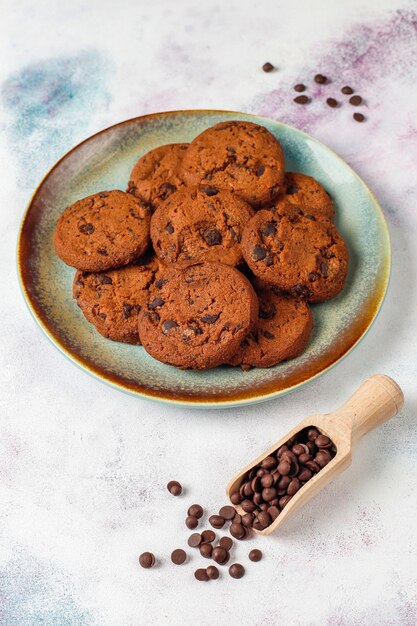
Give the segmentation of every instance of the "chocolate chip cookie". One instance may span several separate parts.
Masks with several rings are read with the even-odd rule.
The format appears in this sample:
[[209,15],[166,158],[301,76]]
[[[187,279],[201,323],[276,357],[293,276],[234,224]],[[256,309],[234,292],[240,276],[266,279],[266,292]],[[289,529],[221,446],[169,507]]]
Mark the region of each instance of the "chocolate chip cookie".
[[323,187],[312,177],[302,174],[288,171],[285,175],[285,194],[275,202],[274,206],[278,212],[285,211],[286,206],[290,204],[299,208],[301,212],[307,215],[311,215],[318,220],[322,219],[333,220],[334,216],[334,209],[332,199]]
[[259,313],[257,325],[254,331],[243,340],[238,351],[229,362],[232,365],[241,365],[242,369],[248,369],[252,366],[266,368],[273,366],[283,361],[294,358],[303,352],[308,342],[313,324],[313,318],[309,307],[306,302],[285,295],[276,290],[276,288],[258,287],[255,285],[259,301]]
[[255,291],[247,279],[236,269],[222,264],[206,262],[188,265],[169,265],[159,276],[151,291],[151,299],[139,322],[139,334],[146,351],[159,361],[185,369],[189,368],[202,370],[212,368],[228,361],[237,351],[242,340],[255,325],[258,313],[258,301]]
[[54,244],[57,255],[66,263],[81,270],[95,272],[126,265],[140,258],[147,248],[149,243],[150,213],[140,200],[132,195],[118,190],[114,190],[91,195],[74,203],[64,211],[57,223],[54,235]]
[[348,268],[348,249],[333,223],[325,221],[318,221],[294,211],[288,210],[283,216],[269,210],[260,210],[250,221],[243,231],[242,248],[245,259],[254,274],[269,284],[274,285],[294,296],[313,302],[325,301],[337,295],[342,289],[346,279]]
[[87,320],[95,325],[96,329],[105,337],[117,341],[135,344],[140,344],[138,329],[138,316],[149,301],[149,290],[155,281],[159,268],[159,262],[154,258],[143,264],[130,265],[122,268],[100,273],[90,273],[78,271],[75,276],[73,286],[73,295]]
[[212,188],[186,188],[175,193],[154,212],[151,221],[151,238],[155,252],[160,260],[166,264],[205,260],[235,266],[243,262],[243,257],[240,244],[244,226],[254,214],[250,205],[231,192]]
[[257,206],[271,203],[284,189],[284,155],[278,140],[264,127],[250,122],[236,121],[229,121],[220,123],[206,130],[194,139],[185,153],[180,168],[183,179],[187,185],[226,189],[236,193],[249,203]]
[[179,166],[189,144],[185,143],[180,143],[176,144],[169,144],[158,147],[152,150],[141,157],[134,167],[130,175],[127,191],[133,194],[148,204],[152,212],[172,194],[183,186],[184,184],[179,174]]

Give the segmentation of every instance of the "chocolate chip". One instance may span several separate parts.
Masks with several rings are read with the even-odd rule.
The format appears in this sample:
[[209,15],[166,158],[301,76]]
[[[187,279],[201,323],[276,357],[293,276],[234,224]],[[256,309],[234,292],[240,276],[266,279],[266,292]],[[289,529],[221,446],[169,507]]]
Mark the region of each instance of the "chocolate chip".
[[334,108],[338,106],[338,101],[335,99],[331,97],[330,97],[328,98],[327,98],[326,102],[329,107]]
[[220,546],[217,546],[213,549],[212,554],[212,558],[219,564],[224,564],[227,562],[228,558],[229,557],[228,552],[224,547]]
[[200,548],[199,548],[201,556],[205,558],[211,558],[213,549],[213,547],[210,543],[204,542],[200,544]]
[[363,101],[361,96],[357,95],[353,95],[349,100],[349,103],[354,106],[359,106]]
[[254,562],[259,562],[262,558],[262,552],[258,549],[254,549],[249,552],[249,559]]
[[194,504],[189,507],[188,512],[187,512],[189,516],[192,516],[198,519],[200,519],[203,515],[203,508],[198,504]]
[[209,542],[209,543],[213,542],[216,536],[214,532],[212,530],[208,529],[209,530],[204,530],[201,535],[202,537],[202,541],[205,542]]
[[320,450],[317,454],[314,460],[320,467],[321,468],[328,464],[332,457],[331,456],[330,452],[327,450]]
[[214,580],[218,579],[219,577],[219,571],[217,567],[213,565],[210,565],[206,570],[207,575],[209,579]]
[[260,230],[261,234],[265,236],[272,236],[276,234],[277,224],[273,221],[269,221],[271,222],[266,222],[262,228]]
[[230,534],[235,538],[239,540],[243,539],[246,535],[246,531],[244,526],[241,524],[236,523],[232,523],[230,527]]
[[320,271],[323,278],[327,278],[328,276],[328,263],[326,262],[322,262],[320,265]]
[[310,98],[309,97],[305,95],[300,95],[302,96],[298,96],[293,99],[294,102],[302,105],[307,104],[310,102]]
[[233,540],[229,537],[225,536],[220,539],[219,544],[221,547],[228,551],[230,551],[233,545]]
[[188,539],[188,542],[187,542],[190,547],[198,547],[202,542],[202,535],[201,535],[198,533],[192,533]]
[[292,287],[290,291],[294,295],[301,298],[308,298],[312,295],[310,291],[306,286],[301,284],[297,284]]
[[297,185],[293,184],[293,185],[288,186],[286,190],[287,195],[293,195],[299,191],[299,187]]
[[269,73],[275,69],[273,65],[269,62],[266,62],[262,67],[263,71],[267,73]]
[[222,236],[219,230],[214,228],[207,228],[202,234],[203,238],[209,247],[210,246],[220,245],[222,241]]
[[255,516],[254,515],[253,513],[246,513],[242,518],[242,522],[241,522],[244,527],[249,527],[251,526]]
[[365,116],[361,113],[355,112],[353,115],[353,119],[358,122],[363,122],[365,120]]
[[310,282],[314,282],[318,279],[318,275],[316,273],[312,272],[310,273],[309,274],[309,278]]
[[276,309],[274,304],[272,303],[262,303],[261,301],[259,309],[259,318],[262,319],[270,319],[274,317],[276,313]]
[[123,318],[126,319],[130,318],[132,309],[134,308],[134,306],[130,304],[126,303],[124,304],[123,305],[122,310]]
[[263,174],[265,170],[265,166],[264,165],[260,165],[257,169],[256,174],[257,177],[259,177]]
[[294,90],[297,92],[304,92],[306,90],[306,86],[303,84],[299,83],[294,86]]
[[146,569],[153,567],[155,563],[155,559],[154,555],[150,552],[143,552],[139,557],[139,562],[141,566],[142,567]]
[[281,508],[282,510],[288,504],[292,497],[292,496],[287,495],[282,497],[281,497],[279,501],[279,505]]
[[170,333],[168,332],[174,328],[178,327],[178,324],[173,320],[167,320],[163,322],[162,327],[162,333],[166,335]]
[[341,92],[346,95],[349,95],[354,93],[354,90],[349,86],[345,86],[341,88]]
[[168,223],[165,228],[166,231],[170,234],[172,234],[174,232],[174,228],[171,222],[168,222]]
[[156,297],[153,301],[148,304],[148,309],[152,311],[159,307],[162,307],[165,303],[165,301],[160,297]]
[[225,520],[229,520],[233,519],[236,513],[236,512],[235,508],[229,505],[227,505],[222,507],[219,511],[219,515],[222,516]]
[[203,193],[210,197],[211,196],[217,195],[219,192],[219,190],[217,188],[209,186],[205,187],[202,187],[200,188]]
[[320,434],[316,437],[315,441],[315,445],[320,448],[330,448],[332,445],[330,438],[322,434]]
[[199,581],[208,581],[209,579],[206,569],[202,568],[198,568],[194,573],[195,578]]
[[232,503],[235,505],[239,504],[241,503],[243,498],[242,497],[237,491],[236,493],[232,494],[230,498]]
[[279,502],[278,500],[274,500],[275,504],[267,509],[267,511],[272,521],[273,521],[278,517],[280,513],[280,509],[275,505]]
[[232,578],[239,579],[243,577],[245,573],[245,571],[244,567],[240,564],[238,563],[234,563],[236,564],[232,564],[229,568],[229,573]]
[[92,234],[95,230],[95,229],[92,223],[84,223],[79,225],[79,231],[83,234]]
[[263,335],[266,339],[271,340],[275,339],[275,335],[272,333],[266,330],[263,330],[261,331]]
[[186,520],[185,521],[186,526],[190,529],[195,529],[198,525],[198,519],[194,516],[187,516]]
[[275,457],[271,455],[269,455],[262,460],[261,464],[261,468],[265,470],[270,470],[276,467],[277,465],[277,461]]
[[175,549],[171,554],[171,560],[174,564],[179,565],[183,564],[185,561],[187,556],[185,551],[182,549]]
[[160,199],[165,200],[173,193],[177,190],[176,186],[168,182],[165,182],[160,186],[159,191]]
[[257,244],[253,247],[252,256],[255,261],[259,261],[265,259],[265,258],[267,254],[267,250],[261,246]]
[[212,324],[216,322],[220,315],[221,314],[208,314],[201,317],[201,321],[208,324]]
[[214,528],[219,529],[223,527],[225,523],[225,518],[219,515],[213,515],[209,517],[209,522]]
[[314,81],[319,84],[326,84],[328,81],[327,77],[321,74],[316,74],[314,77]]
[[100,246],[102,247],[97,248],[97,253],[103,256],[107,256],[108,254],[107,248],[104,246]]
[[242,516],[237,513],[236,513],[231,521],[233,522],[231,523],[241,524],[242,522]]

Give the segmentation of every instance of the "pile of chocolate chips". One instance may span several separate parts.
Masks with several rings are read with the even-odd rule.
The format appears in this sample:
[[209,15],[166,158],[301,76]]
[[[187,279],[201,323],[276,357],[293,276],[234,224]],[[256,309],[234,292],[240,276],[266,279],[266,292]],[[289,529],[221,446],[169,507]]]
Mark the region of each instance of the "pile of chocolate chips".
[[[301,487],[330,462],[336,453],[336,448],[330,439],[313,427],[308,427],[298,433],[259,464],[251,469],[243,478],[239,490],[231,495],[231,500],[234,505],[241,505],[244,512],[243,516],[238,513],[233,505],[222,506],[218,512],[207,519],[213,529],[220,530],[229,522],[229,532],[236,540],[243,540],[251,533],[251,529],[263,530],[271,524]],[[229,561],[234,542],[229,536],[223,536],[216,542],[216,533],[210,529],[206,529],[201,532],[195,532],[190,535],[187,542],[189,547],[198,550],[202,558],[211,559],[219,566],[225,566]],[[204,514],[203,506],[193,503],[188,509],[185,524],[187,528],[193,530],[198,527]],[[194,573],[195,578],[201,582],[219,578],[220,573],[216,565],[210,565],[206,568],[198,568]],[[180,547],[171,552],[171,561],[178,566],[187,562],[187,553]],[[148,569],[155,565],[157,558],[150,552],[144,552],[139,557],[139,562],[142,567]],[[241,578],[245,573],[245,567],[239,563],[234,563],[229,566],[229,575],[233,578]],[[182,495],[182,485],[177,481],[170,481],[167,486],[168,491],[174,496]],[[256,548],[249,552],[248,559],[256,563],[262,559],[262,552]]]
[[268,456],[258,465],[252,468],[242,480],[239,490],[231,495],[231,500],[234,505],[241,505],[244,512],[241,523],[246,528],[252,527],[257,530],[264,530],[273,522],[301,487],[330,462],[336,453],[336,449],[332,441],[313,426],[302,430],[275,451],[272,455]]

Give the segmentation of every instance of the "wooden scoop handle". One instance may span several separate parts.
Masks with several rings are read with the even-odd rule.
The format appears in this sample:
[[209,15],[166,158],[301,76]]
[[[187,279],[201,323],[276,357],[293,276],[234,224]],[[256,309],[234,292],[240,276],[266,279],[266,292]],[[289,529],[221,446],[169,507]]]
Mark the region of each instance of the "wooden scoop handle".
[[340,419],[351,424],[352,432],[352,441],[354,442],[360,439],[364,434],[378,425],[384,422],[397,414],[404,404],[404,398],[402,390],[396,382],[386,375],[376,374],[367,379],[350,398],[346,403],[341,406],[338,410],[331,414],[332,420],[339,421]]

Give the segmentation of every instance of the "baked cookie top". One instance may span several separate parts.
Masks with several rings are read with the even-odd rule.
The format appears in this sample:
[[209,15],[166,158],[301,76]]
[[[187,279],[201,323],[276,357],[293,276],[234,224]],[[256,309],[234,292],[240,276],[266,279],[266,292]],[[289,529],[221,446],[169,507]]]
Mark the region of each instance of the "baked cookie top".
[[256,206],[270,203],[283,191],[284,171],[284,154],[278,141],[265,127],[249,122],[229,121],[220,123],[206,130],[194,139],[185,153],[181,165],[181,175],[188,186],[202,186],[227,189],[239,195],[248,202]]
[[150,151],[140,158],[134,167],[130,175],[127,191],[138,197],[148,204],[152,212],[161,204],[173,193],[185,185],[184,184],[179,174],[179,167],[183,156],[189,144],[185,143],[179,143],[175,144],[169,144],[158,147]]
[[149,242],[150,213],[140,200],[130,194],[117,190],[97,193],[77,201],[66,209],[58,220],[54,235],[54,244],[57,255],[67,264],[84,271],[101,271],[129,264],[139,258],[147,249]]
[[228,363],[232,365],[241,365],[243,370],[252,367],[261,367],[265,368],[273,366],[283,361],[294,358],[303,352],[308,342],[313,324],[313,319],[310,308],[306,302],[290,297],[278,292],[274,288],[258,287],[255,282],[256,291],[259,301],[259,314],[256,328],[241,342],[239,350]]
[[318,220],[322,219],[333,220],[335,212],[332,200],[330,196],[326,191],[321,184],[312,177],[303,174],[292,172],[286,172],[285,177],[285,192],[283,196],[277,199],[274,205],[275,209],[280,213],[284,211],[289,204],[297,207],[304,214],[313,216]]
[[250,205],[234,194],[228,191],[203,187],[199,189],[193,188],[185,188],[175,193],[164,203],[160,205],[153,215],[151,221],[151,238],[155,252],[160,260],[166,264],[205,260],[235,266],[243,262],[243,257],[240,245],[244,226],[253,215],[253,210]]
[[218,263],[198,263],[185,266],[177,265],[168,266],[158,277],[158,282],[154,284],[147,309],[139,319],[139,332],[141,341],[147,352],[159,361],[182,368],[205,369],[212,368],[228,361],[237,350],[242,340],[255,325],[258,312],[258,301],[254,289],[247,279],[237,269]]
[[73,295],[87,320],[95,325],[96,329],[105,337],[117,341],[135,344],[140,344],[138,329],[138,317],[142,310],[149,300],[149,290],[155,281],[159,268],[159,262],[154,258],[144,263],[131,265],[101,273],[90,273],[78,271],[75,276],[73,286]]
[[348,251],[345,243],[332,222],[314,220],[314,219],[289,210],[282,216],[271,210],[260,210],[250,221],[243,231],[242,248],[245,259],[253,273],[268,283],[299,298],[303,298],[311,302],[318,302],[330,299],[340,292],[345,282],[348,269]]

